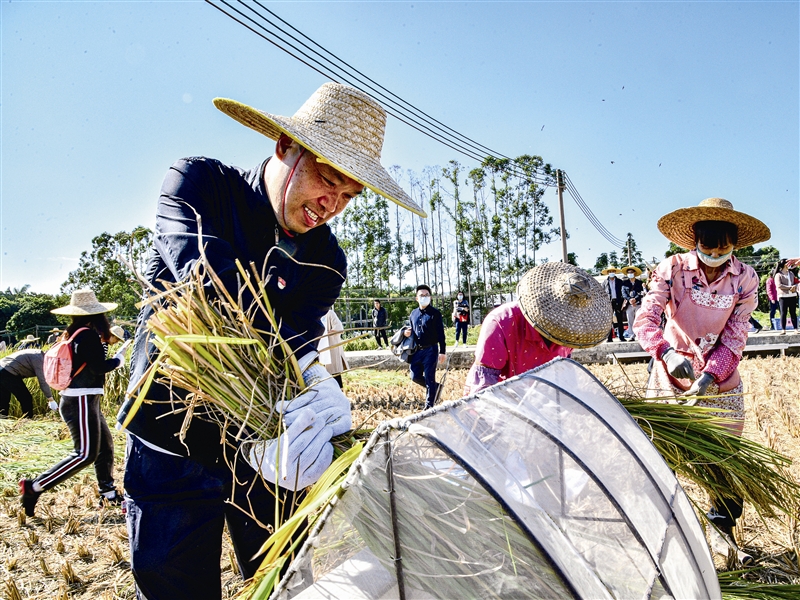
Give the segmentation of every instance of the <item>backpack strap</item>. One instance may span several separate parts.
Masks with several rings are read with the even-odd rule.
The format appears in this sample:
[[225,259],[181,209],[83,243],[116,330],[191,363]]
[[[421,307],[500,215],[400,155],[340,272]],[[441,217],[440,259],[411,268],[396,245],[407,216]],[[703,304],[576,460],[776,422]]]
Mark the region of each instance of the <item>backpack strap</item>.
[[[87,331],[90,329],[87,327],[81,327],[74,332],[67,341],[70,345],[70,350],[72,350],[71,344],[72,344],[76,336],[83,331]],[[74,379],[87,365],[87,363],[83,363],[72,375],[71,378]]]

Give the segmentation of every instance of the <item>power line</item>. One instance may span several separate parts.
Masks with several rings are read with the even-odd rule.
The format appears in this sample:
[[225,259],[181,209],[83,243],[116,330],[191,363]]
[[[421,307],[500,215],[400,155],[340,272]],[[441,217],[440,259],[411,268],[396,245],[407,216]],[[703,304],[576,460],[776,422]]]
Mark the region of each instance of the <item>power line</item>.
[[573,183],[565,172],[562,171],[567,189],[575,202],[590,222],[601,235],[612,245],[622,249],[626,248],[627,244],[609,232],[602,224],[582,198]]
[[[287,23],[292,29],[358,74],[354,75],[299,40],[250,6],[239,0],[248,10],[285,35],[323,59],[336,70],[345,74],[336,73],[309,54],[224,0],[217,0],[226,6],[229,10],[217,5],[211,0],[204,0],[209,4],[233,20],[321,75],[338,82],[342,80],[363,92],[373,96],[364,87],[384,98],[394,106],[383,106],[389,114],[423,134],[462,154],[482,164],[487,157],[478,153],[481,149],[488,151],[489,156],[507,159],[513,175],[522,178],[527,178],[542,186],[553,185],[552,179],[537,173],[532,174],[521,171],[511,158],[495,152],[446,126],[433,126],[440,131],[446,129],[455,133],[439,132],[431,129],[430,122],[441,123],[393,93],[386,91],[413,109],[406,108],[362,80],[358,75],[365,76]],[[240,19],[229,11],[233,11],[241,17]],[[253,26],[241,20],[248,20]],[[377,84],[381,89],[387,89]],[[398,111],[411,114],[403,114]]]

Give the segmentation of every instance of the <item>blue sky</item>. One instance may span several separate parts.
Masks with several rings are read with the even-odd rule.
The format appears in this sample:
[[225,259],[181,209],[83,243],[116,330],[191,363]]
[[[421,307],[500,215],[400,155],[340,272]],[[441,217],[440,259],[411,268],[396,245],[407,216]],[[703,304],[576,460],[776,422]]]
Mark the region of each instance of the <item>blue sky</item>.
[[[797,2],[770,2],[264,2],[271,10],[378,82],[455,129],[508,156],[534,153],[567,172],[585,201],[616,238],[632,232],[646,258],[662,255],[668,244],[655,227],[661,214],[718,195],[770,225],[774,244],[785,255],[800,256],[800,204],[798,193],[800,153],[800,21]],[[212,106],[214,96],[230,97],[273,113],[291,115],[325,79],[203,2],[14,2],[0,2],[2,111],[0,171],[0,289],[30,284],[35,292],[56,292],[94,235],[152,225],[160,181],[171,163],[182,156],[208,155],[249,169],[273,151],[270,141],[231,120]],[[417,171],[456,159],[470,169],[476,164],[390,117],[382,162]],[[577,253],[581,265],[590,267],[600,252],[613,250],[566,196],[569,250]],[[538,255],[560,258],[558,241]],[[544,200],[556,211],[556,192],[549,190]]]

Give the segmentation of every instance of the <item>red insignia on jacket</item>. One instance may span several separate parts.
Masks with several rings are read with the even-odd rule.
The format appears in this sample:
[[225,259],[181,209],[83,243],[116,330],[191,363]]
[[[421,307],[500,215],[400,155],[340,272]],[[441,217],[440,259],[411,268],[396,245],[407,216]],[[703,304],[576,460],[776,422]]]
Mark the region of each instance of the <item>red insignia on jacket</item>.
[[282,277],[278,277],[277,282],[277,287],[280,289],[284,289],[286,286],[286,282]]

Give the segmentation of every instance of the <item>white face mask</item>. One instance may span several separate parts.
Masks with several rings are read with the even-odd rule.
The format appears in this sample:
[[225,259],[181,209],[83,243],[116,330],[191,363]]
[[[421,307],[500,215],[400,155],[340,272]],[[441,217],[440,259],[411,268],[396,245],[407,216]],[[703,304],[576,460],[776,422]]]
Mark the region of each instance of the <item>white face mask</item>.
[[459,301],[463,300],[463,294],[459,294],[458,293],[457,298]]
[[615,273],[611,273],[608,275],[609,279],[615,279],[616,276]]
[[418,298],[418,302],[421,308],[425,308],[426,307],[430,304],[431,298],[430,296],[423,296]]
[[627,276],[630,279],[634,279],[635,277],[635,273],[628,273]]
[[726,263],[732,255],[732,251],[715,258],[710,255],[704,253],[699,250],[699,244],[696,249],[697,255],[701,262],[710,267],[714,268],[719,267]]

